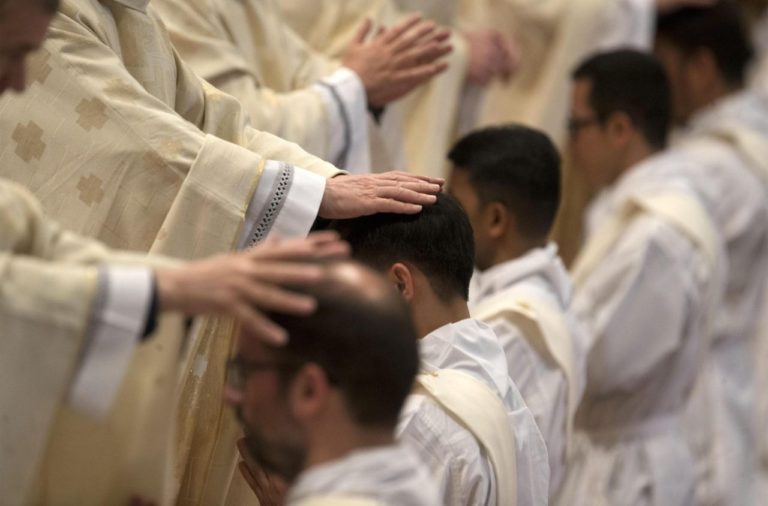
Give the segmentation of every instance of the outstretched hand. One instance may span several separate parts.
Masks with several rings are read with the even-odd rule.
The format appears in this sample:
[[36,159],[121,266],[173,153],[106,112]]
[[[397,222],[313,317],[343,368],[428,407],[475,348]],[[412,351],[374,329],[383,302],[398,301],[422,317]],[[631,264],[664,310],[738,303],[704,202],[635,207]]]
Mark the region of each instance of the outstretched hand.
[[435,204],[437,195],[441,190],[445,180],[414,175],[403,172],[392,171],[383,174],[345,175],[335,177],[327,180],[325,193],[318,213],[322,218],[333,219],[347,219],[381,213],[415,214],[421,211],[423,206]]
[[510,79],[518,67],[520,58],[519,51],[512,39],[495,30],[478,31],[468,32],[464,34],[469,46],[469,64],[467,70],[467,80],[478,85],[485,86],[493,80],[499,78],[506,81]]
[[261,336],[267,341],[279,344],[286,342],[285,331],[266,318],[261,311],[275,311],[288,314],[305,315],[314,311],[316,303],[312,298],[288,291],[282,286],[289,285],[307,285],[318,281],[322,275],[321,267],[307,263],[318,259],[347,256],[350,248],[332,232],[323,232],[311,235],[307,239],[288,240],[270,240],[244,252],[221,255],[204,260],[192,262],[178,269],[159,269],[155,271],[160,309],[166,311],[177,311],[190,316],[206,314],[226,314],[235,317],[254,335]]
[[424,20],[418,15],[413,15],[392,27],[378,29],[372,37],[373,23],[369,18],[363,23],[345,52],[342,63],[358,75],[366,91],[369,105],[375,108],[380,108],[400,98],[445,70],[447,65],[437,61],[452,50],[448,40],[450,33],[447,29],[439,29],[434,22]]

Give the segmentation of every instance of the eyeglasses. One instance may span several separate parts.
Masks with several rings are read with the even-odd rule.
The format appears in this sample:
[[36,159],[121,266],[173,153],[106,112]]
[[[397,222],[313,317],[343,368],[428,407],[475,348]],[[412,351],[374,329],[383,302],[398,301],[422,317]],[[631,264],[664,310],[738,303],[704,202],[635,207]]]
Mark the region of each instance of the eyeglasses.
[[580,130],[587,127],[595,124],[599,124],[599,119],[594,116],[586,118],[570,118],[567,123],[568,132],[570,136],[574,136],[578,134]]
[[248,361],[238,357],[227,361],[226,372],[226,382],[229,387],[235,390],[242,390],[247,382],[248,377],[251,373],[260,371],[277,370],[293,367],[297,365],[296,363],[284,361]]

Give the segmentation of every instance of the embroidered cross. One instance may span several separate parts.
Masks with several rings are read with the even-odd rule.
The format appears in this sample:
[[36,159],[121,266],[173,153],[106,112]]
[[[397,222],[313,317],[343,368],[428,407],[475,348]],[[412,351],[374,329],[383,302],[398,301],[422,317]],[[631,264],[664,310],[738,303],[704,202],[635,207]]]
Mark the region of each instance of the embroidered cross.
[[92,206],[94,202],[98,204],[103,200],[105,193],[102,188],[102,180],[94,175],[92,174],[87,177],[81,177],[76,187],[79,191],[79,199],[88,206]]
[[52,53],[43,48],[34,53],[28,60],[28,77],[31,81],[35,81],[43,85],[52,71],[52,67],[48,63]]
[[87,131],[94,129],[92,128],[101,129],[104,125],[108,118],[105,112],[107,107],[97,98],[92,99],[83,99],[78,105],[75,110],[79,115],[77,122],[81,127]]
[[46,148],[46,143],[42,141],[43,131],[35,122],[31,121],[25,126],[18,124],[11,137],[17,144],[15,152],[21,159],[28,163],[33,159],[40,160]]

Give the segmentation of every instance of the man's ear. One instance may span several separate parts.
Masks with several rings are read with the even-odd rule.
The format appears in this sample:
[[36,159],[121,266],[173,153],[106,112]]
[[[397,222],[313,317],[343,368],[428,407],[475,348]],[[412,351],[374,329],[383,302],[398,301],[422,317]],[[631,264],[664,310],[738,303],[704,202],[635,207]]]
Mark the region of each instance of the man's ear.
[[629,115],[620,111],[618,111],[611,114],[607,121],[606,129],[614,145],[622,147],[628,145],[636,131],[635,125]]
[[328,404],[331,393],[331,384],[325,371],[318,364],[310,363],[303,366],[293,377],[288,394],[289,404],[294,415],[300,420],[312,419],[325,410]]
[[491,239],[498,240],[507,234],[507,229],[511,217],[507,208],[501,202],[489,202],[483,211],[483,219],[487,234]]
[[391,266],[387,274],[388,279],[392,282],[407,301],[411,301],[414,296],[414,278],[410,268],[405,263],[396,263]]

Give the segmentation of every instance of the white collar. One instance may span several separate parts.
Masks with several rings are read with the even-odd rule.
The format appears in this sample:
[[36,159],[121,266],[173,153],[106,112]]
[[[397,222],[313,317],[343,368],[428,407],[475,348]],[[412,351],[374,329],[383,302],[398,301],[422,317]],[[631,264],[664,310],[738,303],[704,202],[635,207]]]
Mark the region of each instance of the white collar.
[[518,258],[498,264],[482,272],[476,272],[475,289],[472,299],[472,304],[478,304],[484,299],[520,283],[540,281],[541,284],[547,285],[548,290],[559,300],[560,304],[564,307],[570,303],[571,291],[571,283],[566,270],[558,254],[558,249],[555,243],[550,242],[546,247],[533,249]]
[[419,344],[422,370],[432,372],[442,369],[460,370],[469,374],[496,390],[503,400],[507,395],[509,388],[509,374],[505,355],[498,338],[489,326],[478,320],[470,318],[438,328],[420,340]]

